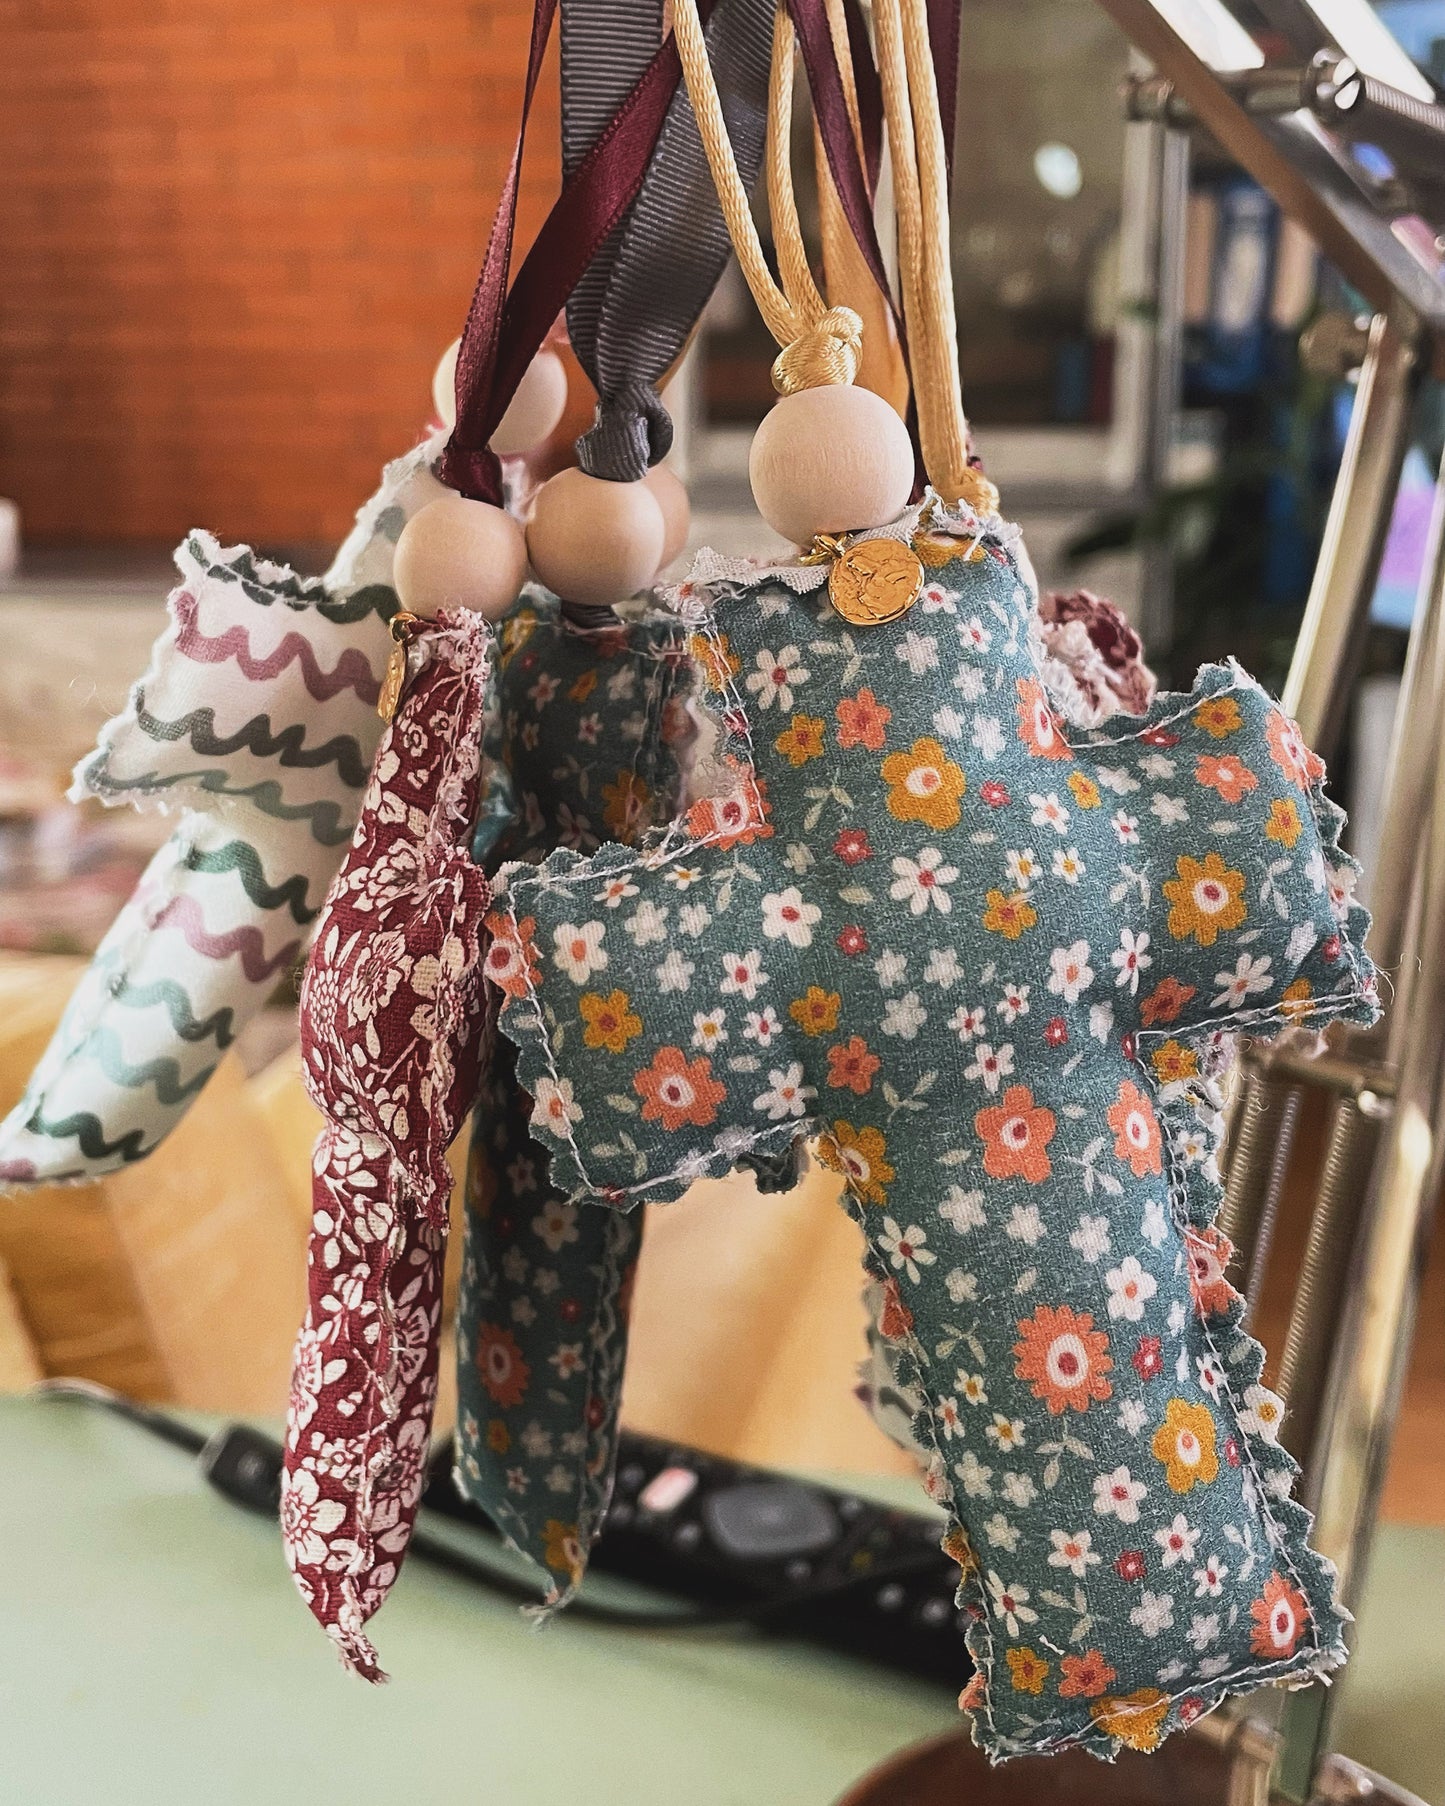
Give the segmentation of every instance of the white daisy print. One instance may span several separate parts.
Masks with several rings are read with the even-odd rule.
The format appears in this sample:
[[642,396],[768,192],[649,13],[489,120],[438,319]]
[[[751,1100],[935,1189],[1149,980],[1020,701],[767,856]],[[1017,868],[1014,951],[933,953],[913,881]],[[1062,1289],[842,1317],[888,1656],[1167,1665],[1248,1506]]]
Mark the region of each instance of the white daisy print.
[[1076,885],[1085,873],[1086,865],[1076,848],[1071,847],[1066,849],[1057,848],[1052,852],[1051,867],[1054,875],[1071,885]]
[[880,1027],[882,1035],[913,1041],[927,1019],[927,1012],[923,1006],[917,992],[910,990],[901,997],[887,999]]
[[575,984],[581,985],[608,965],[608,956],[602,945],[606,926],[597,920],[580,926],[566,923],[555,928],[553,938],[557,964]]
[[1005,862],[1008,878],[1015,889],[1027,891],[1035,879],[1042,875],[1042,867],[1037,855],[1031,848],[1008,850],[1005,854]]
[[623,901],[638,895],[638,887],[627,878],[619,875],[607,880],[599,891],[595,893],[594,900],[611,910],[619,907]]
[[1171,1594],[1155,1593],[1146,1589],[1141,1594],[1139,1604],[1130,1611],[1129,1618],[1143,1636],[1153,1639],[1173,1626],[1174,1602]]
[[939,1214],[954,1230],[957,1234],[962,1235],[985,1224],[984,1197],[982,1190],[964,1191],[956,1185],[951,1185],[945,1198],[938,1208]]
[[746,686],[762,709],[777,707],[784,711],[792,710],[795,702],[794,687],[807,681],[811,673],[803,666],[799,647],[786,644],[775,654],[767,648],[757,651],[754,668],[745,679]]
[[1143,1316],[1145,1303],[1157,1293],[1158,1286],[1155,1277],[1143,1268],[1137,1257],[1129,1255],[1119,1265],[1105,1274],[1105,1282],[1109,1292],[1108,1313],[1111,1319],[1137,1323]]
[[793,1062],[784,1070],[772,1070],[769,1075],[769,1088],[753,1100],[753,1108],[766,1115],[774,1122],[800,1117],[805,1113],[807,1104],[816,1094],[815,1090],[804,1083],[803,1066],[798,1062]]
[[1210,1006],[1215,1009],[1238,1009],[1252,996],[1270,990],[1272,961],[1269,956],[1254,957],[1247,953],[1241,953],[1232,972],[1221,971],[1215,975],[1215,983],[1221,988]]
[[926,1246],[926,1233],[915,1224],[901,1230],[894,1218],[885,1216],[881,1232],[877,1236],[878,1246],[887,1254],[895,1271],[903,1271],[912,1283],[918,1283],[921,1276],[919,1268],[936,1263],[936,1254]]
[[782,1023],[771,1006],[765,1006],[763,1010],[746,1014],[742,1037],[766,1050],[782,1031]]
[[820,906],[806,901],[797,886],[791,886],[780,892],[765,894],[761,901],[764,934],[769,938],[782,939],[795,949],[806,949],[812,943],[814,927],[822,915]]
[[1031,808],[1031,821],[1033,825],[1051,827],[1061,834],[1066,833],[1070,820],[1070,812],[1055,792],[1045,794],[1031,793],[1029,797]]
[[1097,1475],[1093,1480],[1094,1511],[1101,1517],[1115,1516],[1122,1524],[1134,1524],[1140,1519],[1139,1505],[1147,1493],[1146,1483],[1134,1480],[1127,1466],[1121,1465],[1108,1474]]
[[1069,1237],[1070,1246],[1089,1264],[1095,1264],[1110,1253],[1109,1219],[1105,1216],[1084,1214],[1078,1218],[1078,1226]]
[[1115,983],[1117,988],[1127,988],[1132,995],[1137,995],[1141,973],[1153,964],[1153,958],[1147,951],[1152,939],[1147,932],[1136,932],[1127,927],[1120,930],[1120,946],[1110,954],[1110,963],[1115,969]]
[[1079,940],[1066,947],[1055,947],[1049,954],[1050,973],[1047,983],[1047,989],[1068,1003],[1075,1003],[1094,981],[1095,973],[1089,962],[1090,948],[1087,941]]
[[1154,1539],[1162,1551],[1162,1564],[1166,1569],[1180,1562],[1193,1560],[1200,1533],[1190,1525],[1183,1513],[1177,1513],[1170,1524],[1157,1529],[1154,1533]]
[[740,995],[747,1001],[753,1001],[760,986],[768,982],[768,976],[762,969],[762,953],[756,949],[743,954],[729,953],[722,956],[723,977],[719,988],[724,995]]
[[986,1011],[981,1007],[960,1006],[949,1019],[948,1026],[959,1036],[960,1040],[966,1044],[973,1040],[981,1033],[987,1022]]
[[720,1008],[705,1013],[701,1012],[694,1013],[693,1024],[692,1045],[697,1048],[710,1049],[720,1045],[728,1040],[725,1011]]
[[1047,1557],[1049,1565],[1069,1571],[1077,1579],[1086,1579],[1090,1567],[1099,1565],[1102,1558],[1092,1549],[1092,1535],[1088,1530],[1070,1531],[1055,1529],[1050,1531],[1051,1551]]
[[994,1571],[990,1571],[986,1582],[995,1615],[1003,1621],[1010,1636],[1016,1638],[1020,1635],[1020,1625],[1038,1622],[1038,1614],[1027,1605],[1030,1595],[1028,1588],[1017,1585],[1009,1585]]
[[1012,1076],[1014,1071],[1014,1044],[1006,1043],[996,1049],[986,1042],[979,1042],[974,1051],[974,1060],[965,1068],[965,1077],[975,1082],[981,1082],[990,1094],[997,1093],[1002,1080]]
[[951,912],[952,902],[948,887],[959,878],[959,868],[946,862],[941,851],[934,847],[921,848],[917,861],[901,856],[894,857],[890,863],[895,878],[889,892],[893,900],[907,903],[912,914],[918,916],[925,914],[931,906],[945,914]]

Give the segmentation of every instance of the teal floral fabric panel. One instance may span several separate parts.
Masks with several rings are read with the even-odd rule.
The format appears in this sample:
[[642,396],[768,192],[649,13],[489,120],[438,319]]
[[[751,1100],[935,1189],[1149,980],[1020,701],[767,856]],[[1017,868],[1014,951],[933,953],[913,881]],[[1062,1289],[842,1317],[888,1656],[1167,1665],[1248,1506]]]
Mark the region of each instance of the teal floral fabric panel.
[[[459,1419],[458,1484],[547,1576],[549,1599],[555,1604],[579,1577],[611,1489],[626,1338],[627,1300],[642,1238],[643,1214],[579,1208],[549,1182],[547,1156],[528,1128],[532,1101],[517,1087],[514,1050],[499,1039],[478,1095],[469,1168],[458,1326]],[[684,702],[693,680],[685,626],[672,614],[649,613],[618,630],[580,631],[563,620],[556,600],[533,590],[500,629],[501,649],[484,743],[490,777],[473,851],[489,871],[505,860],[539,860],[559,845],[587,852],[607,838],[632,842],[676,812],[682,755],[694,730]]]
[[1205,668],[1190,694],[1159,697],[1143,718],[1091,732],[1064,728],[1039,677],[1033,595],[1006,527],[946,516],[930,524],[928,585],[915,609],[887,627],[851,629],[796,568],[684,587],[678,596],[722,726],[712,790],[641,854],[613,845],[504,869],[491,967],[560,1195],[627,1208],[640,1198],[676,1198],[694,1178],[813,1137],[863,1227],[891,1366],[918,1407],[909,1432],[926,1455],[928,1490],[946,1508],[978,1676],[963,1695],[988,1754],[1153,1747],[1234,1691],[1329,1670],[1345,1658],[1330,1569],[1310,1549],[1256,1345],[1243,1333],[1217,1229],[1216,1078],[1228,1036],[1375,1015],[1373,978],[1321,766],[1266,694],[1235,665]]

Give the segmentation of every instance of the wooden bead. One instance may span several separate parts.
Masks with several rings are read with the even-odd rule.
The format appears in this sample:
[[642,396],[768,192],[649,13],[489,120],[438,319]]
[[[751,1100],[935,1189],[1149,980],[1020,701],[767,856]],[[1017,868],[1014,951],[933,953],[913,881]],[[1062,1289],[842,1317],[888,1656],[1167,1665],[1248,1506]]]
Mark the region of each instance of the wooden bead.
[[432,381],[432,399],[436,415],[449,432],[455,425],[455,381],[457,360],[461,341],[459,337],[449,344],[438,362]]
[[777,401],[752,439],[749,461],[750,482],[758,510],[773,529],[794,544],[805,548],[817,533],[837,533],[886,525],[906,507],[914,479],[914,452],[904,421],[886,401],[869,391],[850,386],[832,385],[798,391]]
[[544,348],[534,358],[524,373],[515,393],[490,440],[491,449],[499,456],[523,456],[543,443],[555,429],[566,406],[568,393],[567,375],[561,360],[553,351]]
[[[542,349],[530,363],[490,440],[491,449],[499,456],[522,456],[542,444],[555,430],[567,405],[568,377],[561,359],[550,349]],[[448,431],[455,427],[456,409],[455,391],[457,358],[461,339],[457,339],[444,351],[433,378],[432,396],[438,416]]]
[[643,481],[658,503],[663,515],[664,527],[664,543],[658,570],[666,569],[680,554],[686,542],[691,524],[689,495],[686,487],[672,471],[660,465],[649,470]]
[[647,482],[616,483],[592,477],[574,467],[554,475],[536,493],[526,546],[537,578],[565,601],[596,606],[612,605],[628,598],[652,582],[661,563],[667,533],[663,511]]
[[403,609],[430,620],[443,608],[467,608],[493,621],[505,614],[515,601],[526,575],[526,545],[522,530],[513,518],[497,507],[451,494],[424,506],[405,525],[396,543],[392,581]]

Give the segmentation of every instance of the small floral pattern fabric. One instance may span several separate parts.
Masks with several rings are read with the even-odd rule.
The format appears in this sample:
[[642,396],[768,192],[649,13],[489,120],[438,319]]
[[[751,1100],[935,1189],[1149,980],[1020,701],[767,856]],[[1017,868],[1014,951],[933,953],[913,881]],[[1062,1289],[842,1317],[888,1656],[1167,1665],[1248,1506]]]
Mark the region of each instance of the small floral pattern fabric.
[[[627,1303],[642,1237],[643,1214],[579,1208],[549,1183],[546,1153],[529,1131],[532,1101],[517,1085],[513,1050],[503,1041],[487,1065],[476,1106],[458,1317],[458,1485],[547,1576],[549,1603],[557,1603],[578,1577],[611,1489],[627,1334]],[[687,629],[673,614],[652,611],[617,628],[583,631],[569,624],[547,592],[533,590],[500,629],[498,667],[485,744],[492,778],[474,849],[490,871],[506,860],[538,861],[558,846],[589,852],[608,839],[630,844],[676,812],[683,757],[696,729],[685,705],[692,678]]]
[[1374,984],[1320,763],[1261,689],[1234,665],[1205,668],[1190,694],[1159,697],[1139,721],[1066,730],[1041,679],[1034,597],[1007,527],[960,514],[930,524],[930,580],[916,609],[885,628],[853,630],[792,572],[683,587],[678,598],[723,726],[712,790],[641,855],[614,845],[503,870],[490,966],[561,1193],[616,1206],[679,1196],[696,1177],[813,1137],[863,1226],[890,1360],[919,1407],[910,1432],[927,1454],[929,1491],[946,1507],[978,1675],[963,1697],[988,1754],[1149,1748],[1235,1691],[1327,1671],[1345,1658],[1330,1569],[1306,1546],[1307,1514],[1289,1497],[1295,1469],[1274,1439],[1280,1405],[1260,1384],[1261,1351],[1241,1330],[1216,1214],[1217,1071],[1228,1035],[1375,1015]]
[[383,1678],[365,1628],[399,1571],[422,1488],[435,1394],[450,1172],[445,1155],[477,1090],[485,1029],[481,952],[491,888],[469,852],[480,784],[480,739],[492,633],[479,615],[444,613],[411,643],[411,682],[379,750],[351,847],[325,901],[303,984],[300,1013],[304,1082],[325,1119],[313,1160],[314,1215],[308,1255],[308,1311],[298,1338],[287,1426],[281,1518],[287,1558],[303,1597],[350,1667],[372,1680]]

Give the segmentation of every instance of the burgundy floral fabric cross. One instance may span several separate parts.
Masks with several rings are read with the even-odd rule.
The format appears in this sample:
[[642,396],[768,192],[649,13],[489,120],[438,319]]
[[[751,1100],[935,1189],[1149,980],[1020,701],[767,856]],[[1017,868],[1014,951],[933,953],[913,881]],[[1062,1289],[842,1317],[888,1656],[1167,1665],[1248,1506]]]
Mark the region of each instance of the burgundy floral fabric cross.
[[492,634],[480,617],[462,611],[441,616],[410,645],[411,684],[379,752],[350,851],[324,905],[300,996],[304,1082],[326,1119],[313,1160],[314,1216],[308,1259],[308,1310],[297,1343],[287,1430],[281,1519],[287,1557],[303,1597],[350,1667],[372,1681],[384,1678],[364,1628],[397,1576],[422,1488],[436,1386],[442,1276],[451,1177],[445,1155],[477,1090],[484,1032],[481,946],[491,887],[471,859],[469,841],[478,802],[481,727]]

